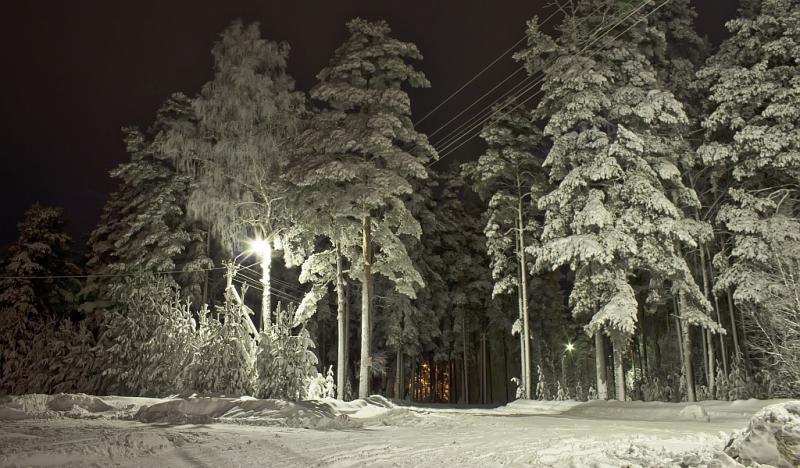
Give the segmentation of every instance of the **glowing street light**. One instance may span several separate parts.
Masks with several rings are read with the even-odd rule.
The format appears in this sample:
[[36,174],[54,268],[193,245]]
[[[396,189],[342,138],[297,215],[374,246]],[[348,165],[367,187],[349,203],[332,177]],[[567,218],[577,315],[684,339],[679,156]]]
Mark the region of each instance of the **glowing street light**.
[[565,346],[565,348],[567,352],[571,352],[575,350],[575,345],[570,342],[568,342]]

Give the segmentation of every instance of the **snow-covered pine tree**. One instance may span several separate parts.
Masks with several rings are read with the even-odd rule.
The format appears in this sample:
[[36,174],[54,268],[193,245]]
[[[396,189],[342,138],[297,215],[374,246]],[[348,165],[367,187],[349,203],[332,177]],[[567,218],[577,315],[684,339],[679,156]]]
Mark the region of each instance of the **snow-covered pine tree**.
[[182,300],[174,282],[162,275],[157,276],[147,274],[127,278],[113,289],[110,299],[118,306],[103,313],[98,342],[97,372],[102,373],[101,392],[125,395],[152,396],[163,396],[192,389],[192,382],[189,374],[196,344],[195,323],[188,303]]
[[343,225],[360,224],[357,242],[361,244],[350,267],[350,276],[359,279],[362,285],[362,324],[359,396],[365,398],[369,394],[370,322],[373,275],[379,274],[390,279],[399,292],[414,297],[414,284],[421,285],[422,280],[412,263],[400,236],[420,237],[420,227],[406,206],[403,197],[412,191],[411,180],[426,178],[425,163],[436,155],[425,136],[414,130],[411,120],[410,99],[401,86],[423,87],[430,85],[424,75],[406,62],[422,58],[415,45],[390,38],[390,27],[383,21],[373,22],[357,19],[347,23],[350,36],[337,50],[329,65],[318,74],[319,83],[311,90],[311,97],[324,106],[314,117],[305,140],[312,150],[293,170],[293,180],[300,186],[314,185],[338,202],[337,218],[341,218]]
[[[574,3],[559,28],[560,35],[556,39],[541,30],[538,19],[529,22],[527,49],[517,54],[531,73],[544,73],[543,95],[535,114],[546,122],[544,134],[554,141],[545,162],[555,189],[539,200],[539,208],[546,211],[541,247],[534,249],[537,268],[554,269],[567,264],[575,273],[575,284],[569,299],[575,315],[592,316],[586,331],[596,336],[598,363],[598,390],[603,397],[602,334],[607,334],[613,340],[616,398],[625,401],[624,352],[635,329],[639,305],[630,283],[634,276],[645,274],[670,284],[674,295],[680,298],[684,337],[693,324],[716,330],[716,326],[705,313],[711,309],[692,277],[681,249],[696,246],[703,227],[685,217],[677,205],[696,203],[696,194],[682,183],[672,142],[688,122],[683,109],[670,92],[661,88],[650,60],[639,48],[640,29],[647,27],[647,10],[629,15],[625,6],[610,0],[582,0]],[[607,11],[607,15],[595,15],[597,8]]]
[[800,270],[800,110],[800,4],[792,0],[747,1],[738,18],[726,23],[731,35],[699,74],[700,79],[709,84],[712,110],[703,123],[706,133],[706,143],[697,151],[704,163],[715,172],[715,183],[728,188],[716,218],[719,228],[731,233],[732,246],[718,255],[714,263],[724,270],[715,287],[717,294],[733,289],[733,302],[745,313],[743,318],[754,323],[752,337],[762,345],[757,359],[763,367],[775,371],[781,380],[798,382],[800,369],[800,329],[785,326],[796,322],[799,311],[797,274]]
[[[206,235],[186,215],[187,194],[191,187],[191,179],[176,172],[174,165],[163,156],[153,144],[152,137],[134,128],[125,128],[124,133],[130,161],[119,165],[110,175],[119,181],[119,186],[105,205],[100,222],[89,237],[87,267],[90,274],[101,276],[89,277],[81,293],[85,303],[81,307],[88,313],[110,305],[108,301],[113,289],[120,284],[119,277],[107,277],[103,275],[182,270],[202,270],[213,265],[206,253]],[[160,107],[154,126],[147,134],[157,133],[167,126],[182,125],[191,119],[190,102],[183,94],[174,94]],[[202,299],[204,272],[168,276],[180,286],[185,297],[198,301]]]
[[[257,360],[258,380],[258,394],[263,398],[277,398],[293,400],[305,399],[308,388],[308,380],[317,374],[316,365],[318,361],[312,350],[315,346],[305,326],[305,321],[296,316],[297,309],[290,305],[283,311],[280,303],[277,304],[276,322],[263,332],[259,341]],[[296,334],[293,329],[299,326],[299,330]]]
[[512,333],[520,335],[521,348],[522,380],[526,398],[532,398],[533,394],[531,366],[529,300],[529,259],[526,252],[528,248],[536,246],[541,228],[536,217],[538,213],[535,203],[547,190],[547,180],[537,152],[542,150],[542,133],[536,126],[526,109],[519,107],[517,102],[512,98],[493,110],[497,115],[482,129],[481,136],[489,147],[476,163],[466,164],[462,168],[466,177],[470,179],[475,190],[488,205],[489,218],[484,229],[494,282],[493,297],[502,294],[517,292],[520,308],[518,322],[514,324]]
[[26,388],[29,384],[48,372],[42,366],[49,367],[50,362],[33,361],[32,347],[43,340],[38,335],[55,326],[53,322],[66,319],[75,314],[75,298],[79,285],[76,279],[54,277],[80,274],[79,268],[73,263],[69,237],[63,230],[65,222],[61,208],[44,207],[37,203],[26,210],[23,221],[18,225],[19,237],[9,250],[3,266],[0,282],[0,393],[20,393],[42,391],[46,389]]
[[[286,73],[289,45],[262,39],[258,23],[247,25],[236,19],[222,34],[212,50],[214,61],[214,77],[191,102],[196,120],[179,122],[165,128],[155,139],[160,150],[171,158],[181,172],[192,178],[194,184],[188,202],[189,214],[208,224],[213,235],[231,252],[238,249],[249,238],[258,237],[270,244],[269,257],[275,249],[276,237],[288,223],[291,206],[287,204],[289,187],[281,177],[287,165],[304,100],[302,93],[294,91],[294,80]],[[262,259],[265,281],[261,314],[259,322],[262,328],[269,323],[271,305],[270,258]]]

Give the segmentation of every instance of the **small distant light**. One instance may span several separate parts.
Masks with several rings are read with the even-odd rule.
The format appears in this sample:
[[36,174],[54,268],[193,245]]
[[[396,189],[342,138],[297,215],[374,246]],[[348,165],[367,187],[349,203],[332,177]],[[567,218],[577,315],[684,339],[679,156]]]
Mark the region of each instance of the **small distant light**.
[[570,343],[567,343],[565,347],[566,349],[566,351],[570,352],[574,351],[575,347],[573,343],[572,345],[571,341]]

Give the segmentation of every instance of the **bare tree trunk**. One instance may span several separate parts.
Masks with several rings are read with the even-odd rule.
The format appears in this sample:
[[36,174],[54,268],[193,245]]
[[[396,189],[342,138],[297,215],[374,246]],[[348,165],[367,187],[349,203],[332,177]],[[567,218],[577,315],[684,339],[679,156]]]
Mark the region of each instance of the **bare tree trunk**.
[[[721,349],[723,369],[725,375],[727,376],[729,372],[728,369],[728,356],[726,348],[725,336],[721,333],[718,333],[719,340]],[[713,298],[713,302],[717,323],[724,328],[721,317],[719,302],[717,295],[713,293],[713,288],[709,286],[709,292]],[[713,266],[709,264],[708,268],[709,274],[710,284],[714,284]],[[710,261],[711,255],[707,248],[706,248],[705,252]]]
[[[518,199],[519,250],[518,254],[520,266],[520,280],[522,296],[523,330],[525,344],[523,353],[524,361],[524,370],[526,375],[525,384],[525,396],[530,399],[532,394],[531,369],[529,316],[528,305],[527,276],[527,267],[525,250],[524,231],[524,222],[522,214],[522,197],[520,192]],[[518,189],[520,184],[519,177],[517,177]]]
[[370,316],[371,294],[371,282],[372,278],[371,269],[371,221],[369,216],[365,216],[362,223],[363,245],[362,243],[363,265],[362,294],[361,341],[361,350],[359,376],[359,398],[365,398],[369,396],[370,338]]
[[509,380],[508,375],[507,347],[507,341],[504,333],[502,337],[503,343],[503,364],[504,390],[505,388],[504,396],[504,400],[507,404],[509,401],[509,391],[508,384]]
[[464,404],[469,404],[468,373],[467,346],[466,333],[466,312],[464,312],[462,316],[462,334],[463,356],[463,366],[464,370],[463,377],[464,399]]
[[681,340],[683,352],[683,371],[686,390],[687,401],[692,402],[696,401],[692,360],[692,347],[689,322],[683,318],[683,312],[686,306],[686,301],[683,293],[679,293],[681,320]]
[[[525,355],[525,342],[524,335],[520,329],[519,335],[520,347],[520,380],[519,387],[523,394],[527,386],[527,379],[524,355]],[[522,323],[522,298],[521,285],[518,285],[518,310],[520,323]],[[532,398],[532,395],[524,395],[523,398]]]
[[[269,246],[266,251],[261,253],[262,283],[263,284],[262,301],[259,322],[260,330],[263,331],[266,329],[267,325],[271,323],[271,245],[269,244]],[[264,241],[269,243],[271,241]]]
[[732,296],[729,290],[726,291],[727,296],[729,312],[729,316],[731,323],[731,328],[734,345],[735,358],[735,362],[741,363],[742,354],[738,338],[738,328],[736,322],[734,307]]
[[[203,285],[202,294],[202,301],[204,305],[208,304],[208,295],[209,283],[210,271],[205,271],[204,281]],[[211,238],[209,229],[206,233],[206,241],[205,250],[206,258],[211,259],[210,250]]]
[[595,339],[596,374],[598,399],[603,400],[608,400],[608,388],[606,368],[605,349],[605,344],[602,332],[603,331],[597,330],[594,335]]
[[345,285],[343,277],[341,252],[337,244],[336,251],[337,258],[336,265],[336,275],[337,309],[338,340],[337,351],[337,398],[343,401],[345,397],[346,365],[346,350],[347,346],[346,337],[346,331],[347,325],[346,316],[345,293]]
[[708,367],[709,371],[708,388],[710,399],[715,399],[716,391],[716,358],[713,337],[710,331],[705,331],[707,337],[708,349]]
[[[706,370],[707,368],[707,376],[708,390],[712,400],[716,394],[716,357],[713,336],[708,330],[704,332],[707,349],[706,355],[707,361]],[[704,246],[700,245],[700,256],[703,284],[703,291],[707,300],[710,300],[711,293],[710,281],[710,277],[708,272]],[[720,335],[720,342],[722,346],[722,351],[724,355],[724,343]],[[719,321],[719,314],[717,309],[717,322],[721,325]]]
[[619,401],[625,401],[625,385],[624,362],[624,350],[621,345],[612,339],[613,362],[614,367],[616,398]]
[[401,351],[399,346],[396,353],[396,367],[394,387],[394,395],[395,399],[401,399],[400,394],[400,389],[402,388],[401,379],[401,368],[402,364],[401,357]]

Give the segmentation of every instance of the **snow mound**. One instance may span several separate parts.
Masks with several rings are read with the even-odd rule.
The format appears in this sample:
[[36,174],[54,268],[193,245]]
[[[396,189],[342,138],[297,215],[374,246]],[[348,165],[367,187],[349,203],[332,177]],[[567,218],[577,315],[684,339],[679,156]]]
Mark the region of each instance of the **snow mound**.
[[94,413],[114,410],[117,409],[108,404],[101,399],[97,397],[84,394],[63,394],[53,395],[46,405],[50,410],[63,412],[72,411],[78,408]]
[[115,410],[117,409],[97,397],[84,394],[62,394],[57,395],[35,394],[29,394],[16,396],[12,395],[0,398],[0,420],[12,420],[31,419],[54,418],[66,416],[78,417]]
[[133,418],[144,423],[162,422],[174,424],[199,424],[215,422],[256,425],[270,425],[321,429],[353,427],[360,427],[367,423],[398,423],[409,417],[407,410],[399,408],[382,396],[372,396],[367,398],[346,402],[330,399],[299,401],[295,402],[291,401],[272,399],[259,400],[251,397],[233,398],[207,397],[193,397],[170,400],[142,407]]
[[790,468],[800,466],[800,401],[791,401],[765,407],[751,418],[746,428],[733,435],[725,448],[725,452],[734,459],[746,465],[757,464],[771,465],[780,468]]
[[688,419],[692,419],[698,421],[703,421],[710,422],[711,419],[707,411],[702,407],[698,405],[688,405],[682,409],[679,413],[680,416]]

